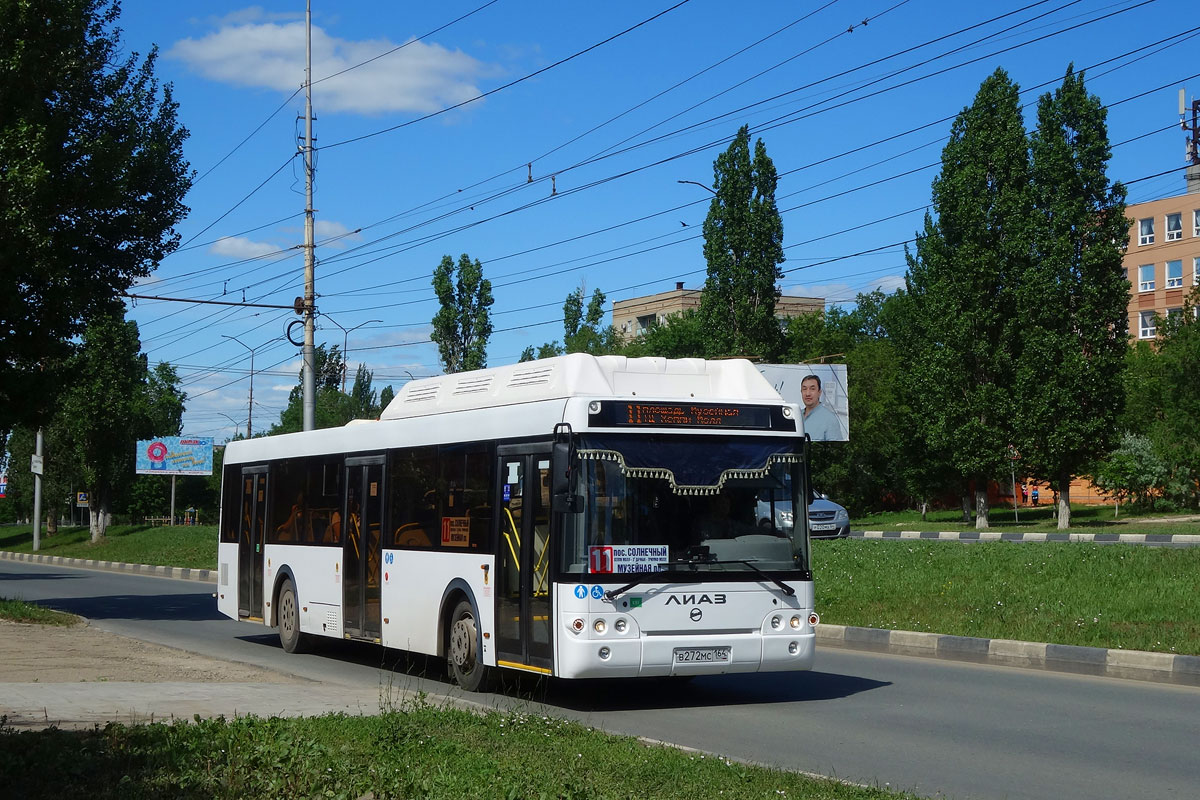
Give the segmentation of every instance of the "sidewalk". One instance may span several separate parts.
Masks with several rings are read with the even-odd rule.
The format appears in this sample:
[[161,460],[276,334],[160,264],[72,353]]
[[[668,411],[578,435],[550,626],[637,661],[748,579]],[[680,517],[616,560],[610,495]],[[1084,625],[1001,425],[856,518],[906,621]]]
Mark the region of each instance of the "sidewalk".
[[17,730],[38,729],[53,726],[64,729],[85,729],[111,722],[130,724],[191,720],[197,715],[203,718],[248,716],[269,717],[315,716],[331,713],[354,715],[372,715],[387,707],[401,707],[408,696],[394,690],[391,697],[384,697],[378,689],[369,690],[309,681],[299,685],[292,683],[139,683],[135,682],[27,683],[0,683],[0,714],[8,717],[3,725]]

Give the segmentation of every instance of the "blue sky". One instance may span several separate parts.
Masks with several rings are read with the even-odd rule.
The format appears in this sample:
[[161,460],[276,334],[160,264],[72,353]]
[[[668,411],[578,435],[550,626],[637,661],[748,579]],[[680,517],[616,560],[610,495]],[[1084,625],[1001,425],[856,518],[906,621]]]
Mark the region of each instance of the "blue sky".
[[[1181,0],[1059,0],[995,3],[888,0],[730,3],[713,0],[587,3],[456,0],[435,4],[313,1],[313,63],[316,163],[318,342],[348,343],[351,364],[367,363],[380,387],[440,372],[428,324],[436,309],[429,277],[442,256],[466,253],[482,262],[495,294],[489,365],[514,363],[525,346],[562,338],[561,302],[574,288],[602,289],[611,301],[704,282],[701,227],[710,195],[683,180],[711,184],[713,161],[742,123],[763,141],[781,176],[777,196],[785,227],[784,292],[847,305],[860,292],[899,286],[905,269],[901,245],[918,228],[950,123],[993,69],[1003,66],[1025,91],[1029,128],[1037,96],[1058,84],[1069,62],[1088,70],[1089,86],[1111,109],[1112,177],[1129,182],[1131,202],[1183,193],[1182,174],[1139,180],[1183,165],[1184,135],[1178,128],[1178,89],[1200,95],[1192,5]],[[172,85],[190,135],[184,152],[198,176],[180,232],[184,244],[135,293],[286,305],[302,293],[304,181],[297,149],[303,131],[304,3],[290,2],[181,4],[125,0],[121,22],[127,51],[160,50],[158,76]],[[278,419],[301,362],[283,334],[291,312],[141,300],[131,310],[150,360],[176,363],[190,398],[184,432],[225,439],[247,420],[249,348],[255,349],[254,428],[261,431]]]

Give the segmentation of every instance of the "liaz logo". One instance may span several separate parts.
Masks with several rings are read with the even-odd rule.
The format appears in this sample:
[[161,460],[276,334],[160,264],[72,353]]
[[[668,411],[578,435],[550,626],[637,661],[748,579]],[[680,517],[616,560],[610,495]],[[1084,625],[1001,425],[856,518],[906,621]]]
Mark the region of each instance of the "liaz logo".
[[668,595],[665,605],[682,605],[721,604],[726,604],[726,595],[722,593],[710,595],[706,594],[686,594],[680,595],[674,594]]

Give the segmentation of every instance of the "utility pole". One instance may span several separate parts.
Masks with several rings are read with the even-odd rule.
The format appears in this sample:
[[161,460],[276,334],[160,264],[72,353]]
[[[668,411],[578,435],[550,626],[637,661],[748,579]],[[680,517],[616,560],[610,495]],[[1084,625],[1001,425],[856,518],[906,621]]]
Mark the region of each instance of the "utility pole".
[[308,431],[315,429],[315,355],[314,351],[315,329],[315,245],[313,195],[313,148],[311,82],[311,0],[306,3],[305,141],[304,155],[306,186],[305,231],[305,287],[304,302],[305,326],[303,352],[303,430]]

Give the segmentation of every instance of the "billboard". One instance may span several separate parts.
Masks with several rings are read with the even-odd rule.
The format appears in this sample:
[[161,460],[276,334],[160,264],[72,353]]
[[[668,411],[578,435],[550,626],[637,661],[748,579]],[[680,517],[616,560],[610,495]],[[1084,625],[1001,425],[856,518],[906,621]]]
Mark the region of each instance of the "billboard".
[[149,440],[141,440],[137,441],[135,470],[137,474],[171,475],[211,475],[213,470],[213,437],[183,437],[161,437]]
[[803,428],[814,441],[849,441],[849,423],[847,377],[847,367],[843,364],[759,364],[758,369],[785,401],[802,405]]

